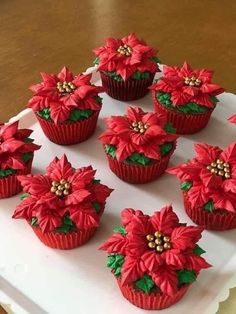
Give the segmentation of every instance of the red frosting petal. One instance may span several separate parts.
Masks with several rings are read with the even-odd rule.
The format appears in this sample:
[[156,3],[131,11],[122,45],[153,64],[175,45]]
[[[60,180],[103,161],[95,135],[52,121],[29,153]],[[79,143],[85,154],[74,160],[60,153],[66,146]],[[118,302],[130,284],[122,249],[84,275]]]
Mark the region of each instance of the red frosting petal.
[[172,206],[166,206],[161,209],[160,212],[155,212],[155,213],[151,218],[150,220],[152,224],[155,231],[159,231],[163,233],[169,235],[178,224],[179,222],[177,215],[173,212]]

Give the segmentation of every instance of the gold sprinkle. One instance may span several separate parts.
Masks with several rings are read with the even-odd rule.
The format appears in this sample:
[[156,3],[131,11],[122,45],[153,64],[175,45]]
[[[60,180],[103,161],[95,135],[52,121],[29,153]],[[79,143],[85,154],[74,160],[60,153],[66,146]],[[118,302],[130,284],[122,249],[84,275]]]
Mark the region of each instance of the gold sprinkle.
[[157,238],[155,241],[155,242],[157,245],[161,245],[162,243],[162,239],[161,238]]
[[163,237],[164,242],[170,242],[170,237],[166,236]]
[[50,190],[53,194],[54,193],[57,191],[57,187],[56,186],[52,186]]
[[156,246],[155,242],[149,242],[148,244],[149,248],[155,248]]
[[154,234],[156,238],[158,238],[162,237],[162,234],[158,231],[156,231],[155,234]]
[[162,245],[158,245],[157,247],[156,245],[156,251],[158,252],[162,252],[163,250],[164,249]]
[[62,191],[60,190],[58,190],[54,193],[58,196],[62,196]]
[[164,243],[164,249],[166,249],[166,250],[171,248],[171,247],[170,243],[166,243],[168,242]]
[[146,237],[147,240],[149,241],[153,241],[154,240],[154,236],[150,234],[149,233]]
[[220,176],[224,176],[225,172],[224,174],[224,171],[220,170],[219,172],[218,170],[218,175]]

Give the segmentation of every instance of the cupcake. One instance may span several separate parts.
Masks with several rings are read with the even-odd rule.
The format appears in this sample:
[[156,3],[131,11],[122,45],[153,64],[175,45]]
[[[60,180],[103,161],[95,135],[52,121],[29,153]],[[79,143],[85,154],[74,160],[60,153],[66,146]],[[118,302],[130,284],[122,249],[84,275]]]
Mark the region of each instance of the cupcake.
[[167,167],[170,157],[173,153],[176,147],[176,142],[177,136],[171,132],[175,131],[167,121],[163,115],[151,112],[147,113],[138,107],[127,107],[127,114],[123,116],[112,116],[106,119],[107,129],[99,138],[103,144],[110,168],[118,177],[127,182],[134,183],[144,183],[152,181],[156,179],[164,172]]
[[223,150],[216,146],[212,146],[207,144],[195,144],[196,157],[189,161],[167,170],[168,173],[176,175],[181,180],[181,189],[183,193],[184,203],[186,211],[190,218],[197,224],[202,226],[207,229],[218,230],[224,230],[236,228],[236,141]]
[[3,124],[0,125],[0,198],[5,198],[10,197],[18,193],[22,190],[20,183],[17,179],[17,175],[27,174],[31,172],[33,158],[34,156],[34,151],[39,149],[41,147],[33,143],[34,140],[30,137],[32,130],[28,129],[18,129],[19,120],[13,123]]
[[159,60],[156,56],[156,50],[148,46],[143,40],[139,40],[134,33],[120,39],[110,38],[112,37],[107,38],[105,46],[97,48],[93,50],[96,56],[94,64],[98,65],[98,70],[101,76],[102,84],[109,96],[116,99],[126,101],[138,99],[144,97],[148,92],[148,87],[152,84],[155,73],[159,71],[158,64]]
[[86,75],[82,74],[75,76],[66,68],[64,67],[58,75],[42,73],[43,82],[34,85],[30,88],[34,95],[29,101],[27,106],[33,110],[41,126],[44,133],[49,139],[51,141],[57,144],[68,145],[78,143],[86,140],[94,133],[96,126],[98,117],[102,104],[102,99],[97,95],[105,90],[101,87],[93,85],[90,82],[92,74]]
[[216,96],[224,91],[219,85],[214,84],[211,82],[213,71],[203,69],[199,70],[194,70],[185,62],[181,68],[177,67],[164,66],[164,75],[155,84],[151,86],[153,103],[156,111],[165,115],[168,121],[172,123],[175,128],[177,133],[182,134],[191,134],[199,131],[206,126],[213,111],[218,101],[219,101]]
[[201,237],[202,227],[187,226],[179,222],[178,218],[171,206],[167,206],[156,212],[150,217],[139,210],[128,209],[124,209],[121,214],[122,226],[117,227],[113,230],[114,234],[100,248],[108,253],[107,265],[116,278],[119,287],[124,297],[130,302],[138,307],[149,310],[158,310],[166,308],[179,301],[196,279],[201,269],[211,267],[200,255],[205,252],[197,243]]
[[18,176],[18,180],[20,181],[24,191],[23,200],[16,208],[14,213],[13,218],[26,220],[40,240],[46,245],[52,248],[61,249],[72,249],[81,245],[88,241],[94,234],[99,225],[99,222],[103,213],[106,201],[112,190],[94,178],[95,172],[91,166],[77,169],[73,168],[65,155],[60,159],[56,157],[47,167],[45,175],[22,175]]
[[236,115],[231,116],[228,120],[229,121],[232,123],[236,124]]

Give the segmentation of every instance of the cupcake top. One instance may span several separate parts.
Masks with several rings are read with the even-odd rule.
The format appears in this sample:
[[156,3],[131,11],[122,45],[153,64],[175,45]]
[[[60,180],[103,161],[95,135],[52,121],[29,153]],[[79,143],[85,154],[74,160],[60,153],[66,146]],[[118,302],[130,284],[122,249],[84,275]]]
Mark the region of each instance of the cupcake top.
[[216,146],[212,146],[207,144],[195,144],[196,157],[189,161],[167,170],[168,173],[176,175],[181,181],[181,188],[187,195],[189,200],[193,207],[203,207],[203,209],[209,212],[213,212],[220,210],[224,210],[235,213],[236,209],[236,142],[234,142],[223,150]]
[[176,143],[177,136],[173,133],[175,131],[170,124],[166,122],[166,118],[160,114],[151,112],[147,113],[138,107],[127,107],[127,114],[123,116],[112,116],[106,119],[107,129],[99,138],[105,146],[106,153],[119,161],[125,161],[132,164],[146,165],[151,164],[154,160],[159,160],[170,152],[174,150]]
[[164,75],[154,84],[150,87],[156,94],[156,100],[167,108],[174,109],[186,114],[191,113],[203,113],[215,107],[218,100],[216,96],[225,91],[224,89],[218,85],[211,82],[213,74],[213,71],[204,69],[194,70],[185,62],[181,68],[179,67],[164,66],[163,71]]
[[43,81],[41,83],[31,86],[30,88],[34,95],[28,102],[27,106],[33,109],[39,116],[48,121],[52,121],[56,124],[67,122],[74,122],[83,120],[91,116],[95,111],[99,111],[101,108],[102,100],[97,94],[104,91],[104,87],[92,85],[90,82],[92,74],[86,75],[81,74],[74,76],[65,66],[57,75],[53,74],[41,73]]
[[229,121],[232,123],[236,124],[236,115],[231,116],[228,120]]
[[108,75],[114,79],[119,80],[123,80],[125,81],[130,78],[135,79],[148,78],[150,73],[155,73],[159,71],[158,64],[159,60],[156,56],[157,51],[147,45],[144,40],[140,40],[136,37],[135,33],[131,33],[131,34],[121,39],[116,39],[111,37],[107,38],[105,46],[96,48],[93,51],[97,57],[94,63],[98,65],[98,70],[104,72]]
[[17,176],[24,190],[23,200],[16,208],[12,218],[19,218],[27,220],[33,226],[39,226],[43,232],[51,231],[62,232],[64,233],[79,229],[86,229],[98,226],[105,205],[106,199],[110,194],[112,190],[94,178],[96,171],[91,166],[75,169],[68,161],[65,154],[59,160],[57,157],[48,165],[45,176],[40,174],[34,175],[25,175]]
[[198,274],[201,269],[211,267],[200,255],[205,251],[198,246],[197,243],[201,237],[202,227],[187,226],[180,223],[178,218],[171,206],[167,206],[158,211],[151,216],[143,214],[142,211],[129,208],[124,209],[121,213],[122,226],[114,228],[114,234],[102,245],[100,249],[108,252],[107,266],[111,269],[115,276],[120,280],[122,285],[132,284],[135,289],[146,293],[161,292],[170,296],[174,295],[179,288],[186,284],[190,284],[195,281]]
[[26,165],[33,157],[34,151],[38,150],[41,146],[34,144],[33,141],[34,141],[30,136],[33,131],[29,129],[18,129],[19,121],[15,122],[6,124],[0,124],[0,178],[2,178],[12,174],[16,173],[17,170],[24,169]]

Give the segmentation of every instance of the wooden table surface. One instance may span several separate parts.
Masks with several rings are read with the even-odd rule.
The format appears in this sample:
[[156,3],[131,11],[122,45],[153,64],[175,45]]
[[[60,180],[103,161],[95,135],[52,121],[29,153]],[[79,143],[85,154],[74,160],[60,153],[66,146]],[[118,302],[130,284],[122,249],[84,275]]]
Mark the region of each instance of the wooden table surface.
[[[63,0],[0,0],[0,104],[0,121],[6,121],[12,116],[23,109],[31,94],[27,88],[40,80],[39,72],[57,72],[64,64],[76,73],[81,72],[91,65],[94,58],[92,52],[93,47],[102,45],[106,36],[122,37],[131,32],[135,31],[138,36],[144,39],[152,46],[159,49],[159,55],[163,63],[174,65],[181,65],[185,59],[194,67],[205,67],[215,70],[215,81],[223,86],[230,92],[236,92],[236,1],[230,0],[219,1],[207,0],[183,0],[179,1],[167,0]],[[222,306],[219,314],[236,313],[236,301],[227,302]],[[236,298],[236,292],[233,292],[232,300]]]

